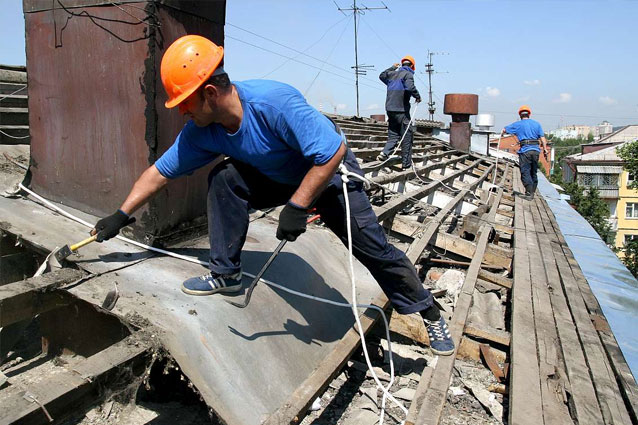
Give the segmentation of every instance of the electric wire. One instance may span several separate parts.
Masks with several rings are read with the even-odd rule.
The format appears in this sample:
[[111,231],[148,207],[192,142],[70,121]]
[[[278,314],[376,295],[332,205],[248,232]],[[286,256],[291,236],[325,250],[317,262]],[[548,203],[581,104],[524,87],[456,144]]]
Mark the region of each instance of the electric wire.
[[[349,26],[349,20],[344,27],[339,37],[333,46],[328,55],[326,59],[327,60],[328,60],[341,40],[342,38]],[[306,96],[308,92],[314,84],[317,79],[321,73],[323,69],[325,63],[324,63],[313,79],[304,93],[304,97]]]
[[[280,53],[246,41],[237,38],[226,34],[226,37],[251,46],[282,57],[301,64],[317,69],[322,69],[317,66],[299,60],[293,57],[290,57]],[[348,81],[349,85],[351,86],[354,84],[350,83],[350,78],[334,72],[326,70],[323,71],[325,72],[341,78]],[[382,88],[369,85],[365,86],[376,90],[384,91]]]
[[[301,51],[274,40],[238,26],[230,23],[225,23],[228,25],[250,34],[268,41],[279,46],[290,50],[294,52],[319,62],[325,65],[328,65],[334,68],[344,72],[351,73],[352,71],[338,66],[318,58],[311,55],[306,54],[305,51]],[[340,21],[341,23],[344,19],[348,19],[353,14],[350,14]],[[372,82],[376,82],[377,81],[368,78],[364,78]]]
[[[338,21],[327,29],[319,39],[303,50],[304,53],[316,45],[335,27],[350,17],[348,15],[342,19]],[[274,69],[260,77],[260,79],[264,79],[275,72],[281,68],[291,60],[287,59]],[[302,56],[299,53],[295,58]]]

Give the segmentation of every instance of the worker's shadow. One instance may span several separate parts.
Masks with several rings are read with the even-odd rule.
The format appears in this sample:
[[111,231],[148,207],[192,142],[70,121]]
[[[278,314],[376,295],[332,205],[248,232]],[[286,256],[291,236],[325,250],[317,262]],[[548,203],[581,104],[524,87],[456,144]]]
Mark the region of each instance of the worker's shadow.
[[[262,323],[271,329],[267,331],[256,332],[251,334],[228,325],[232,333],[248,340],[278,335],[290,334],[307,344],[333,341],[341,339],[355,321],[349,307],[331,305],[292,294],[280,289],[272,287],[267,288],[264,282],[260,281],[252,295],[250,303],[246,308],[253,311],[263,321],[251,322],[253,325],[261,327]],[[277,257],[262,278],[292,290],[340,303],[347,304],[348,302],[339,291],[329,286],[321,275],[301,257],[293,253],[282,252]],[[246,251],[242,252],[242,266],[244,271],[256,274],[271,255],[271,252]],[[301,324],[285,316],[278,317],[273,309],[282,299],[303,316],[306,324]],[[243,290],[231,298],[235,301],[243,301],[246,290],[253,279],[244,276],[243,283]],[[284,328],[272,331],[272,325],[282,320]],[[281,313],[286,314],[282,308]]]

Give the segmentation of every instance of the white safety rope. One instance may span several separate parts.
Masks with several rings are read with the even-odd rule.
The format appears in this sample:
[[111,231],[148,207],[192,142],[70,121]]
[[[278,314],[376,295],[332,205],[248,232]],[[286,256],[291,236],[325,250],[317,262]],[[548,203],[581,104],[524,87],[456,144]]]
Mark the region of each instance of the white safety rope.
[[[350,213],[350,207],[346,183],[349,181],[348,177],[358,178],[365,183],[366,179],[354,173],[348,171],[346,167],[341,165],[343,188],[346,207],[348,243],[350,270],[352,289],[352,303],[339,302],[299,292],[263,278],[259,280],[270,286],[284,291],[293,295],[335,306],[351,308],[353,313],[361,341],[363,352],[370,372],[377,385],[383,393],[379,424],[383,424],[384,411],[386,398],[389,398],[407,414],[407,409],[395,398],[388,392],[394,382],[394,366],[388,320],[383,310],[379,306],[367,304],[358,304],[356,298],[356,285],[354,275]],[[357,308],[370,308],[378,311],[384,323],[385,332],[388,343],[388,349],[390,368],[390,381],[387,387],[383,385],[374,371],[370,361],[365,342],[365,337],[358,313]],[[208,263],[193,257],[179,254],[144,244],[119,235],[116,238],[141,248],[193,263],[208,267]],[[95,226],[71,214],[37,194],[20,183],[19,188],[32,196],[47,207],[76,222],[80,223],[89,228],[94,228]],[[255,278],[254,274],[244,272],[245,275],[251,278]]]
[[388,398],[398,406],[404,413],[407,417],[408,411],[403,404],[394,397],[389,391],[394,382],[394,367],[392,355],[391,341],[389,337],[389,333],[387,334],[388,348],[390,367],[390,380],[386,388],[382,384],[375,372],[371,363],[367,349],[362,325],[359,318],[359,314],[357,308],[353,306],[357,304],[356,284],[354,270],[352,240],[351,218],[349,198],[347,187],[349,180],[349,176],[355,174],[349,172],[346,166],[342,163],[339,168],[341,175],[346,211],[346,221],[348,244],[350,273],[352,292],[352,309],[361,341],[362,350],[369,370],[377,386],[383,393],[379,424],[383,424],[385,408],[386,398]]
[[417,108],[418,108],[418,104],[419,103],[415,102],[413,111],[411,110],[410,116],[411,116],[410,120],[401,138],[395,147],[393,151],[388,157],[388,158],[379,164],[379,166],[381,166],[390,160],[396,153],[401,146],[408,131],[409,131],[415,120]]

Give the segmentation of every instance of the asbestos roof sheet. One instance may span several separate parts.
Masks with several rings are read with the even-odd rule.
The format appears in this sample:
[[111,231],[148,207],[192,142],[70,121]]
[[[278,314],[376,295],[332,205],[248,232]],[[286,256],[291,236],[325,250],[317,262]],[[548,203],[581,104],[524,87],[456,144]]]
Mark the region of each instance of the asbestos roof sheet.
[[604,174],[620,174],[624,168],[621,166],[605,166],[583,165],[577,165],[577,171],[580,173]]

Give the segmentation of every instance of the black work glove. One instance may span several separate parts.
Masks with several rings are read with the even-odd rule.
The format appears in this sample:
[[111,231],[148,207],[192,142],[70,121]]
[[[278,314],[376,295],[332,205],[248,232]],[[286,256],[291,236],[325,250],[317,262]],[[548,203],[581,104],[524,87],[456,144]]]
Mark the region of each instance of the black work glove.
[[137,221],[134,217],[130,217],[120,210],[118,209],[115,213],[98,221],[95,227],[95,231],[97,232],[97,242],[102,242],[110,239],[117,235],[122,228]]
[[307,210],[294,205],[289,202],[285,206],[279,216],[279,223],[276,234],[277,239],[281,240],[285,239],[289,241],[295,241],[297,237],[306,231],[307,224],[306,222],[308,215]]

